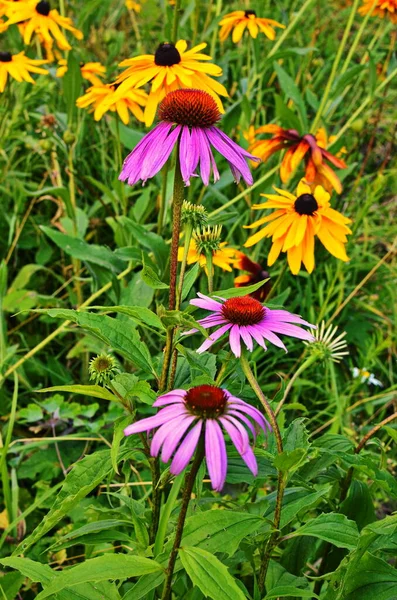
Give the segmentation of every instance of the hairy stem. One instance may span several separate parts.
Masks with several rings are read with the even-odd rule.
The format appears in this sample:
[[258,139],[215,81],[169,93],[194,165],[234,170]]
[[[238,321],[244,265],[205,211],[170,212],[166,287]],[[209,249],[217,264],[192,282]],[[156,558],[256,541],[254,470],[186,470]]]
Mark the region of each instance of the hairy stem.
[[170,310],[174,310],[176,305],[177,270],[178,264],[178,254],[181,218],[181,212],[184,195],[184,186],[180,168],[179,155],[179,147],[177,150],[174,181],[173,198],[173,210],[172,233],[172,237],[170,261],[170,284],[169,307]]
[[191,467],[190,472],[186,474],[181,507],[175,533],[175,538],[172,550],[171,551],[166,574],[166,578],[163,589],[161,600],[170,600],[171,596],[172,579],[176,560],[183,533],[184,525],[191,495],[196,476],[204,456],[204,441],[201,439],[197,448],[194,460]]

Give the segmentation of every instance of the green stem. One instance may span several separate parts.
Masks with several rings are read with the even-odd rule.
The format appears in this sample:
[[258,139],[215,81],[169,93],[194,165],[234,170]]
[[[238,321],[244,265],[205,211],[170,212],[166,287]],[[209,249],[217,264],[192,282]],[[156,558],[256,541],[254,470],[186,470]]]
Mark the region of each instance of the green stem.
[[360,26],[356,34],[355,38],[341,69],[339,75],[343,75],[346,71],[349,65],[355,51],[363,33],[366,28],[367,23],[372,14],[373,11],[377,3],[377,0],[374,0],[373,4],[369,12],[365,16],[365,17],[362,21]]
[[185,228],[184,244],[184,248],[182,260],[181,264],[179,281],[178,286],[178,290],[176,302],[176,309],[179,310],[181,303],[183,288],[183,282],[187,264],[187,260],[191,239],[192,237],[193,227],[191,223],[188,223]]
[[[258,580],[259,589],[261,593],[265,590],[265,581],[272,551],[276,545],[278,540],[282,506],[283,495],[286,483],[282,471],[278,470],[278,478],[276,502],[274,516],[274,530],[269,539],[265,547],[263,552],[260,570]],[[244,352],[239,360],[243,371],[248,381],[263,407],[271,425],[275,437],[278,454],[283,453],[283,446],[281,434],[275,415],[271,407],[253,373]]]
[[167,390],[168,384],[168,376],[172,357],[173,337],[174,332],[173,329],[167,329],[166,340],[166,345],[164,353],[164,358],[162,371],[159,388],[159,392],[163,392]]
[[354,2],[345,29],[342,39],[338,47],[338,51],[335,58],[330,75],[318,110],[311,128],[311,133],[315,134],[319,125],[325,108],[328,101],[329,95],[336,76],[338,67],[343,53],[358,6],[359,0],[354,0]]
[[301,9],[297,12],[294,18],[283,32],[266,57],[268,58],[274,55],[297,24],[307,9],[312,3],[315,0],[306,0],[306,2],[302,5]]
[[297,379],[301,374],[303,372],[312,364],[318,359],[315,355],[310,355],[301,365],[296,371],[290,380],[285,390],[283,397],[279,403],[274,413],[276,417],[279,413],[287,398],[292,387]]
[[208,293],[212,295],[213,289],[214,268],[213,266],[213,256],[211,251],[207,251],[206,254],[207,277],[208,283]]
[[183,533],[184,525],[193,487],[199,468],[204,457],[204,440],[201,439],[197,448],[194,460],[191,467],[190,472],[186,473],[184,489],[182,498],[182,502],[176,529],[173,547],[171,551],[166,574],[161,600],[170,600],[171,596],[172,580],[176,560]]
[[172,42],[175,43],[177,42],[178,29],[179,21],[181,0],[175,0],[174,11],[174,15],[172,33]]
[[183,472],[174,479],[169,495],[161,513],[160,521],[156,537],[153,551],[154,557],[158,556],[162,551],[171,513],[175,505],[176,500],[183,481]]
[[[216,43],[218,35],[218,27],[215,27],[213,31],[210,50],[210,55],[213,59],[214,58]],[[220,14],[222,10],[222,0],[217,0],[215,14],[214,20],[217,21]]]
[[[122,168],[123,163],[122,154],[121,140],[120,135],[120,129],[119,118],[116,114],[116,138],[115,142],[116,146],[117,163],[117,171],[120,172]],[[121,189],[121,203],[123,215],[127,216],[127,210],[128,208],[125,196],[125,190],[124,183],[120,181]]]
[[0,463],[0,475],[2,480],[4,493],[4,503],[6,508],[9,524],[14,520],[14,513],[12,509],[12,499],[10,486],[10,482],[7,469],[6,460],[8,449],[11,439],[15,420],[18,396],[18,378],[16,373],[14,373],[14,390],[11,404],[11,408],[7,431],[4,446],[2,443],[1,433],[0,436],[0,446],[1,450]]

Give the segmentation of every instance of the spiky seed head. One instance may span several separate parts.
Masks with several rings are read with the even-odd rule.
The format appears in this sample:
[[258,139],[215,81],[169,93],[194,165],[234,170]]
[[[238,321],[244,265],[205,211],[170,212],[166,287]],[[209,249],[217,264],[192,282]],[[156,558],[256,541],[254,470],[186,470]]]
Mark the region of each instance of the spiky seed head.
[[218,225],[209,227],[202,229],[198,229],[194,232],[193,237],[197,250],[199,254],[215,253],[220,248],[222,227],[223,226]]
[[198,229],[207,223],[208,217],[206,209],[202,205],[194,204],[185,200],[184,199],[182,207],[181,220],[183,225],[191,225],[193,229]]

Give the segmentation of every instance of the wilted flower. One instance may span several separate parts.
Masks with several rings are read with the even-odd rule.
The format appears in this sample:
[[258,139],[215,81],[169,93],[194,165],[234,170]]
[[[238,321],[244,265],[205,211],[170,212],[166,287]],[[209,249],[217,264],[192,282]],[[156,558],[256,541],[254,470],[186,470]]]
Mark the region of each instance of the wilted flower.
[[18,2],[14,2],[7,13],[9,18],[6,24],[7,26],[23,22],[26,26],[24,33],[24,43],[29,46],[33,32],[41,35],[44,41],[51,46],[54,37],[59,48],[63,50],[70,50],[71,48],[62,30],[65,29],[69,31],[79,40],[83,39],[83,33],[72,26],[72,19],[61,16],[56,9],[51,9],[50,1],[42,0],[25,0]]
[[350,370],[352,370],[352,374],[354,378],[360,378],[361,382],[362,383],[366,383],[381,387],[383,387],[383,385],[381,381],[375,378],[374,374],[369,372],[366,368],[367,367],[359,368],[355,367]]
[[[94,86],[102,86],[103,82],[101,81],[100,77],[104,77],[106,73],[106,67],[102,65],[98,62],[88,62],[86,63],[80,63],[80,70],[82,77],[88,81]],[[67,61],[66,59],[60,59],[58,62],[58,67],[56,73],[56,77],[60,78],[64,76],[68,70]]]
[[[221,325],[218,329],[208,337],[206,341],[198,348],[197,353],[203,353],[225,334],[229,331],[229,339],[230,347],[236,358],[241,356],[241,339],[251,353],[254,341],[266,350],[265,339],[288,352],[286,347],[276,333],[311,341],[315,340],[313,335],[296,325],[301,325],[312,328],[316,327],[298,316],[285,310],[274,310],[263,306],[260,302],[248,296],[225,299],[220,298],[220,302],[198,292],[199,298],[191,300],[189,304],[211,311],[211,315],[197,321],[202,327],[209,328]],[[192,329],[185,334],[196,333],[197,329]]]
[[274,124],[270,124],[258,128],[254,134],[270,133],[274,134],[271,139],[255,141],[248,149],[265,162],[273,154],[281,150],[286,150],[280,168],[280,177],[285,184],[294,172],[302,160],[305,159],[305,177],[308,183],[322,183],[326,180],[326,186],[331,185],[337,193],[341,193],[342,189],[341,183],[337,176],[327,163],[328,162],[338,168],[343,169],[347,167],[346,163],[332,154],[323,147],[324,137],[322,129],[314,137],[311,133],[302,136],[294,129],[286,130]]
[[151,89],[145,111],[145,126],[150,126],[153,122],[158,105],[167,94],[178,89],[192,88],[206,91],[213,96],[219,110],[223,112],[222,103],[219,96],[228,96],[227,91],[223,85],[212,78],[222,76],[222,69],[210,62],[211,57],[200,52],[208,45],[203,42],[187,51],[187,41],[180,40],[175,44],[166,42],[159,45],[154,55],[144,55],[125,60],[118,66],[129,67],[118,78],[116,82],[121,84],[118,93],[122,95],[131,88],[143,86],[147,83],[151,83]]
[[101,354],[92,359],[89,364],[89,369],[90,379],[95,381],[96,384],[100,384],[104,385],[119,372],[119,369],[116,361],[114,357],[108,354]]
[[250,444],[249,433],[256,437],[255,429],[259,427],[266,433],[271,431],[270,425],[257,409],[231,394],[226,390],[212,385],[199,385],[188,390],[176,389],[158,397],[153,406],[161,409],[156,415],[139,421],[128,426],[123,432],[127,435],[158,429],[151,440],[150,450],[152,456],[158,456],[161,450],[161,458],[163,462],[168,462],[174,454],[170,469],[172,474],[177,475],[187,467],[201,438],[204,442],[206,463],[213,489],[221,492],[225,482],[227,471],[227,455],[224,434],[228,434],[231,441],[252,473],[256,476],[258,471],[256,459]]
[[[235,261],[234,266],[236,268],[247,272],[248,274],[237,276],[234,280],[234,286],[238,288],[243,287],[250,286],[270,278],[269,273],[263,269],[261,265],[251,260],[248,256],[241,252],[238,252],[237,260]],[[271,282],[269,280],[257,290],[248,295],[263,303],[271,288]]]
[[[397,23],[397,0],[363,0],[363,4],[358,10],[361,15],[365,15],[371,11],[373,16],[377,16],[381,18],[389,18],[392,23]],[[374,1],[375,3],[375,8],[373,9]]]
[[160,105],[159,114],[160,123],[142,139],[125,160],[119,179],[133,185],[141,179],[144,183],[159,172],[169,157],[174,147],[179,144],[179,158],[182,177],[186,186],[190,185],[190,181],[199,165],[203,184],[208,185],[212,169],[214,181],[219,180],[219,174],[212,151],[211,145],[226,158],[237,184],[242,176],[247,185],[252,185],[253,179],[246,160],[259,160],[234,142],[214,125],[221,117],[215,101],[211,95],[201,90],[181,89],[167,95]]
[[224,16],[219,23],[221,27],[219,35],[221,41],[225,41],[232,31],[232,40],[235,44],[240,41],[245,30],[247,28],[252,38],[256,38],[259,32],[264,33],[269,40],[274,40],[276,36],[274,27],[285,28],[285,25],[271,19],[257,17],[255,10],[239,10],[230,13]]
[[268,199],[265,203],[252,206],[254,209],[261,210],[267,208],[276,210],[269,215],[262,218],[246,228],[253,228],[268,223],[264,228],[248,238],[244,246],[249,247],[257,243],[265,237],[272,237],[272,245],[268,258],[268,266],[273,265],[281,252],[287,252],[288,263],[292,273],[296,275],[300,270],[302,261],[309,273],[313,271],[315,265],[314,254],[315,237],[316,235],[328,251],[337,258],[344,261],[348,261],[344,245],[347,241],[346,235],[352,232],[346,225],[352,221],[330,207],[330,194],[321,187],[317,185],[313,193],[310,186],[302,179],[298,185],[296,196],[284,190],[273,188],[281,195],[261,194]]
[[102,84],[89,87],[85,94],[77,99],[76,104],[79,108],[86,108],[93,104],[94,118],[98,122],[107,111],[117,112],[122,122],[127,125],[130,118],[129,112],[131,112],[137,120],[143,122],[143,112],[141,107],[145,105],[147,98],[147,94],[142,90],[135,90],[133,89],[126,93],[125,97],[115,97],[116,84]]
[[349,354],[348,350],[346,350],[348,346],[345,340],[346,332],[343,332],[336,337],[335,338],[338,328],[339,327],[331,325],[327,328],[323,320],[316,330],[311,331],[314,337],[313,341],[304,343],[312,354],[317,356],[321,360],[327,361],[328,360],[337,363],[345,356]]
[[19,82],[25,81],[34,84],[35,82],[29,73],[35,73],[47,75],[48,71],[39,66],[47,63],[49,61],[43,60],[34,60],[26,57],[24,52],[13,55],[9,52],[0,51],[0,94],[4,91],[7,81],[9,75]]

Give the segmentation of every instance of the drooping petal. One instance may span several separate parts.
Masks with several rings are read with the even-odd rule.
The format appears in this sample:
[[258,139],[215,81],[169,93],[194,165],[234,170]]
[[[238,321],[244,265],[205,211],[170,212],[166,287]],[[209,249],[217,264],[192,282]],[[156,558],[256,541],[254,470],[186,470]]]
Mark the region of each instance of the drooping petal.
[[203,294],[199,292],[198,294],[199,298],[190,300],[190,304],[210,311],[221,311],[222,308],[222,304]]
[[129,435],[145,431],[149,431],[154,428],[158,427],[172,418],[185,414],[187,412],[184,406],[180,405],[172,405],[174,406],[167,407],[161,410],[155,415],[138,421],[128,426],[124,430],[124,434]]
[[192,457],[200,437],[203,422],[200,419],[189,432],[181,443],[173,458],[170,468],[170,472],[175,475],[177,475],[185,469]]
[[206,419],[205,436],[205,453],[207,466],[213,489],[217,491],[221,491],[224,485],[227,467],[227,461],[225,441],[224,440],[221,429],[217,421],[213,419]]
[[181,440],[188,427],[198,418],[193,415],[189,415],[182,419],[178,422],[165,440],[162,446],[162,451],[161,458],[163,462],[168,462],[171,456],[175,450],[178,444]]
[[196,352],[200,354],[207,350],[210,347],[232,327],[232,324],[229,323],[221,327],[210,335],[205,341],[197,350]]
[[240,332],[239,327],[238,325],[234,325],[231,329],[229,338],[230,340],[230,346],[232,351],[237,358],[239,358],[241,354]]

